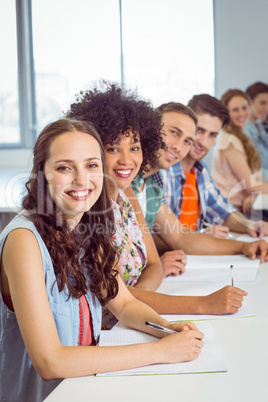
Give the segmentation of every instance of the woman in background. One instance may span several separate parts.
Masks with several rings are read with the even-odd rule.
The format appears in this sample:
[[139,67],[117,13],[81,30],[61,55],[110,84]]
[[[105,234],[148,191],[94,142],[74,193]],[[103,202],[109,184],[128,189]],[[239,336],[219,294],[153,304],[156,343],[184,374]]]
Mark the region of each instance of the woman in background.
[[260,192],[268,193],[268,184],[262,182],[262,178],[260,170],[261,166],[261,160],[258,151],[253,142],[243,131],[243,129],[247,123],[249,118],[249,99],[246,93],[238,89],[230,89],[222,95],[221,100],[229,110],[230,116],[230,122],[226,129],[221,132],[214,151],[212,169],[212,176],[216,184],[224,196],[228,198],[231,204],[234,204],[237,209],[250,216],[253,201],[257,193]]

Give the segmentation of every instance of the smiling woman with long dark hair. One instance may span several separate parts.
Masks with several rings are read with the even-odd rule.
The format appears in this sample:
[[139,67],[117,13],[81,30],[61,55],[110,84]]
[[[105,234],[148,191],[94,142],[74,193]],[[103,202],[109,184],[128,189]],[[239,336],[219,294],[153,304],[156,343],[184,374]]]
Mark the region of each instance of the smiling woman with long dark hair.
[[[48,125],[38,137],[34,150],[33,170],[27,186],[28,193],[23,203],[23,209],[0,234],[0,283],[1,287],[0,298],[0,401],[41,402],[59,383],[61,379],[142,366],[149,364],[191,360],[197,358],[201,350],[203,334],[199,332],[193,324],[171,324],[131,295],[118,275],[117,254],[113,245],[114,221],[110,198],[107,194],[106,179],[103,174],[103,147],[98,135],[89,123],[63,119]],[[158,336],[164,335],[144,325],[147,320],[181,332],[153,343],[114,347],[94,347],[98,343],[101,327],[102,305],[106,305],[124,325]]]

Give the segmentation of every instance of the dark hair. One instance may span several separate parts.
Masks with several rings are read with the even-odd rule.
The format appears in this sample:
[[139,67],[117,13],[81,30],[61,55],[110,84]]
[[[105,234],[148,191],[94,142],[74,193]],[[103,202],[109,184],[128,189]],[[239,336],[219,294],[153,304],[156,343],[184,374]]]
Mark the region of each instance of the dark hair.
[[190,101],[189,100],[188,105],[197,115],[202,114],[208,114],[214,117],[218,117],[222,122],[222,127],[224,127],[228,124],[230,119],[228,110],[221,101],[214,97],[208,94],[200,94],[198,95],[194,95]]
[[[253,173],[261,168],[261,159],[257,149],[251,138],[244,133],[241,127],[234,125],[231,119],[226,129],[227,132],[234,135],[239,138],[244,148],[247,159],[248,164]],[[229,89],[222,95],[221,100],[228,109],[228,105],[231,99],[236,96],[244,98],[248,102],[248,106],[250,101],[249,97],[246,93],[239,89]]]
[[165,113],[170,112],[175,112],[189,116],[194,122],[196,126],[197,124],[197,118],[193,110],[189,107],[177,102],[169,102],[159,106],[156,110],[162,115]]
[[255,82],[255,83],[247,87],[246,91],[245,91],[250,98],[251,100],[255,100],[254,99],[258,94],[263,93],[268,93],[268,85],[264,83],[259,81],[260,82]]
[[143,153],[143,160],[139,174],[141,175],[148,170],[147,166],[155,167],[157,164],[158,154],[158,150],[165,147],[161,137],[161,129],[162,127],[161,118],[152,106],[150,102],[142,100],[138,97],[137,93],[115,83],[108,82],[101,80],[98,87],[96,84],[93,89],[82,91],[77,95],[76,102],[70,105],[70,109],[66,114],[67,117],[81,119],[90,122],[94,125],[102,140],[103,144],[116,141],[120,135],[124,135],[128,136],[130,130],[137,135],[139,134]]
[[23,207],[28,213],[28,218],[32,220],[45,243],[50,254],[53,264],[59,291],[63,290],[66,285],[70,296],[78,299],[90,289],[96,295],[103,305],[115,297],[118,291],[118,286],[116,278],[117,272],[114,267],[116,260],[116,252],[113,245],[112,236],[114,232],[114,218],[107,190],[105,178],[104,178],[102,191],[99,198],[89,211],[83,214],[82,219],[72,232],[68,231],[67,222],[59,208],[54,202],[49,192],[44,172],[45,163],[48,158],[52,142],[59,136],[67,132],[84,132],[96,139],[100,147],[103,164],[104,153],[101,141],[97,133],[93,127],[85,122],[67,119],[61,119],[46,126],[39,136],[34,147],[33,169],[29,180],[26,184],[27,194],[23,202]]

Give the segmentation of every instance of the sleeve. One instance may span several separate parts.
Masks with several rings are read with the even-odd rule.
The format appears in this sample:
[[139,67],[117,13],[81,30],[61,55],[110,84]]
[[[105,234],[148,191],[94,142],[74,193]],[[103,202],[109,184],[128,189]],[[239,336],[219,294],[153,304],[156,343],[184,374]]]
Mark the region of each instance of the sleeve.
[[220,150],[225,150],[231,145],[237,150],[244,154],[245,153],[243,145],[239,138],[238,138],[234,135],[226,132],[222,132],[222,133],[219,140],[217,144],[217,149]]
[[212,179],[208,169],[204,166],[202,173],[203,175],[206,190],[208,191],[207,205],[206,216],[203,216],[205,220],[214,225],[219,224],[221,225],[227,218],[229,214],[236,211],[236,209],[233,205],[229,203],[227,198],[222,195],[220,191],[217,187]]
[[174,213],[177,217],[178,217],[180,213],[181,201],[181,189],[180,180],[176,179],[173,172],[171,172],[171,168],[167,170],[161,170],[160,173],[162,177],[163,185],[164,192],[165,202],[168,206]]

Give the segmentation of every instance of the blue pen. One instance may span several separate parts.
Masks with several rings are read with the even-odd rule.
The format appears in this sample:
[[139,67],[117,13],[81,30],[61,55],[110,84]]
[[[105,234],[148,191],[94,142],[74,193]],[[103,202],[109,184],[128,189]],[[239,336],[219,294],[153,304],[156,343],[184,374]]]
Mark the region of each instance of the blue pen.
[[233,268],[233,265],[230,265],[231,272],[231,276],[232,280],[231,278],[232,282],[232,283],[231,283],[233,287],[233,271],[232,272]]

